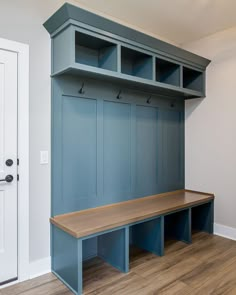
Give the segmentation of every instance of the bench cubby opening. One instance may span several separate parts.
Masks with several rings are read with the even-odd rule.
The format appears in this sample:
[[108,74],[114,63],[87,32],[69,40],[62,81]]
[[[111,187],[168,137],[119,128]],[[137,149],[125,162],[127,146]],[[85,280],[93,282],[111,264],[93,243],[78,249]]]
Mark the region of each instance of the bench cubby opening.
[[164,229],[165,241],[171,240],[175,240],[182,241],[186,243],[191,243],[191,224],[190,209],[185,209],[180,211],[172,213],[169,214],[164,216]]
[[129,243],[130,241],[130,247],[132,247],[142,249],[152,253],[156,255],[161,256],[164,254],[164,245],[163,224],[163,217],[159,217],[148,221],[141,222],[137,224],[130,226],[130,238]]
[[[102,279],[108,279],[108,277],[112,278],[112,275],[117,276],[121,273],[128,272],[127,248],[126,244],[127,238],[126,228],[121,228],[123,229],[114,230],[110,232],[99,234],[97,236],[86,239],[82,241],[83,261],[83,290],[91,290],[94,286],[90,286],[91,282],[96,282]],[[99,286],[99,282],[95,284],[97,289]],[[101,268],[103,270],[103,274],[101,277]]]
[[180,86],[180,65],[176,64],[172,62],[158,58],[156,58],[156,81],[167,84],[176,86]]
[[128,272],[129,268],[129,257],[128,253],[129,247],[129,232],[127,227],[114,230],[83,239],[78,239],[58,228],[52,225],[52,272],[60,279],[76,294],[82,294],[83,288],[83,269],[88,268],[88,264],[96,263],[102,265],[103,268],[107,266],[108,271],[111,271],[111,265],[115,273],[118,273],[114,269],[118,270],[120,272]]
[[117,71],[117,45],[108,41],[86,34],[79,32],[75,32],[75,59],[76,63],[78,63],[99,68],[112,71]]
[[128,255],[127,251],[129,242],[128,238],[129,240],[128,228],[121,228],[123,229],[119,229],[106,233],[102,234],[97,237],[97,256],[101,258],[106,262],[112,266],[116,268],[122,272],[128,272]]
[[207,203],[193,207],[192,206],[191,213],[191,217],[192,231],[193,233],[201,231],[206,232],[212,234],[213,232],[213,221],[214,217],[213,206],[213,201]]
[[183,88],[184,88],[200,92],[202,92],[204,88],[204,76],[203,72],[195,70],[185,67],[183,67]]
[[142,52],[141,52],[125,47],[121,46],[121,72],[128,75],[135,76],[141,78],[152,80],[153,76],[153,57]]

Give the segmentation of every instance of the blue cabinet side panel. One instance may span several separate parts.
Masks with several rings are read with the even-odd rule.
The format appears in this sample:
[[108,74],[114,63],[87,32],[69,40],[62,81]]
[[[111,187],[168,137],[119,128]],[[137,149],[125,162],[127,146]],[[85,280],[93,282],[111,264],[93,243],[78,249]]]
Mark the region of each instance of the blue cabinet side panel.
[[52,242],[52,270],[58,275],[70,286],[76,291],[78,291],[78,248],[77,239],[68,234],[54,226],[52,226],[52,233],[53,237]]

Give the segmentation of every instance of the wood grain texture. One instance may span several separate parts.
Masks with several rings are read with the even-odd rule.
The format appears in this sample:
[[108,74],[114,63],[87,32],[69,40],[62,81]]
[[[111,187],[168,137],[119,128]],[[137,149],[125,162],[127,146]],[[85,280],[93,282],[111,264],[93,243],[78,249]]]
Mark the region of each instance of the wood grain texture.
[[213,199],[215,195],[186,190],[173,191],[174,192],[155,195],[142,198],[105,206],[56,216],[50,219],[51,223],[73,236],[77,238],[80,238],[106,230],[143,220],[177,210],[206,202]]
[[[130,257],[130,272],[127,274],[121,273],[98,258],[92,259],[84,263],[83,272],[84,270],[84,294],[89,295],[124,295],[187,295],[191,294],[196,295],[236,295],[236,241],[229,240],[218,236],[210,235],[203,233],[195,233],[193,236],[193,243],[189,245],[179,242],[169,241],[166,244],[166,255],[161,258],[150,253],[136,248],[131,250]],[[64,285],[51,274],[47,274],[38,278],[31,280],[0,290],[0,295],[73,295]]]

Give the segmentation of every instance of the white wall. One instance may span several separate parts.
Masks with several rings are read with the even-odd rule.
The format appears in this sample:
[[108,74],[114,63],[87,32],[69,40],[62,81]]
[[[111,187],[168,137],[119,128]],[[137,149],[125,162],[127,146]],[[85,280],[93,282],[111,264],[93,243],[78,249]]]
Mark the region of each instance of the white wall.
[[0,0],[0,37],[28,44],[30,45],[30,260],[33,261],[49,256],[49,228],[50,202],[50,165],[40,166],[39,161],[39,150],[50,150],[50,55],[50,39],[42,24],[45,20],[63,1],[44,1],[30,0],[16,1],[18,0],[4,1]]
[[215,219],[216,223],[235,228],[236,230],[236,27],[213,35],[190,44],[185,44],[184,48],[209,58],[213,62],[208,66],[207,77],[207,97],[202,100],[192,100],[186,101],[186,182],[186,187],[188,188],[215,193],[216,197],[215,208]]
[[[50,39],[49,35],[42,25],[65,1],[61,0],[0,0],[0,37],[24,43],[29,44],[30,48],[30,260],[33,264],[31,268],[33,275],[47,267],[49,261],[50,249],[50,229],[49,225],[50,207],[50,165],[42,166],[39,163],[40,150],[50,150],[50,67],[51,63],[50,54]],[[68,1],[75,4],[77,3],[73,0]]]

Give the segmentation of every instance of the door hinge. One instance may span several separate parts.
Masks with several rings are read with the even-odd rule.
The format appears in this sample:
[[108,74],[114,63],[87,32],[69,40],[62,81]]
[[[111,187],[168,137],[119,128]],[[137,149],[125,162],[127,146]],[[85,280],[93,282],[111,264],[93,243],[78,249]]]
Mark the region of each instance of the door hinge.
[[19,157],[17,160],[17,164],[19,167]]
[[17,174],[17,181],[19,181],[19,174]]

